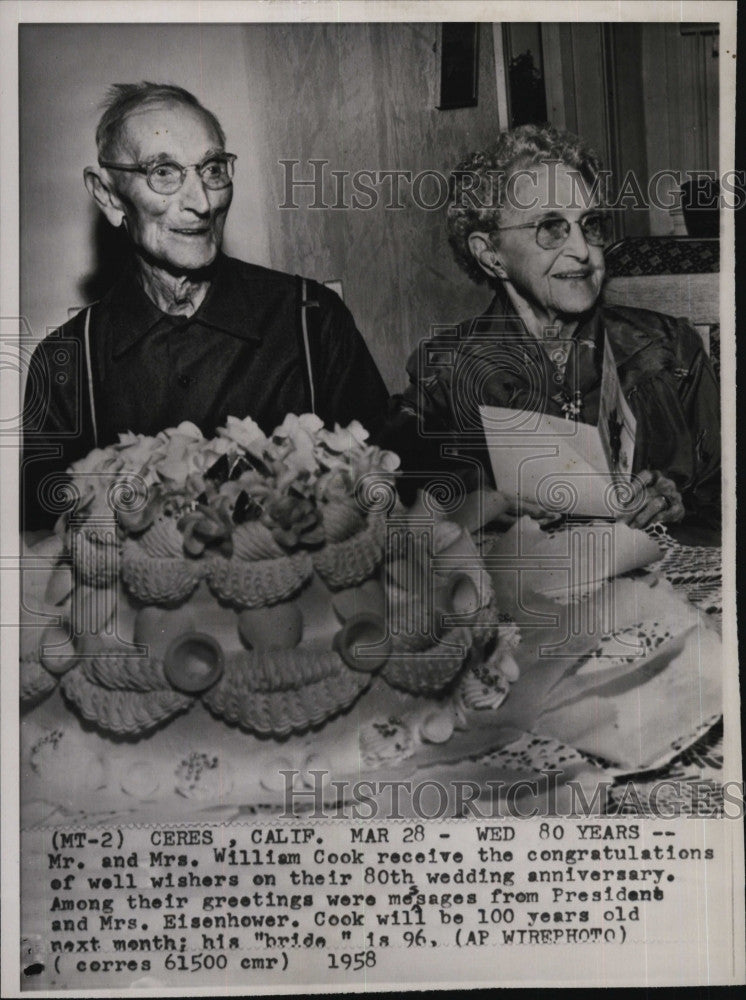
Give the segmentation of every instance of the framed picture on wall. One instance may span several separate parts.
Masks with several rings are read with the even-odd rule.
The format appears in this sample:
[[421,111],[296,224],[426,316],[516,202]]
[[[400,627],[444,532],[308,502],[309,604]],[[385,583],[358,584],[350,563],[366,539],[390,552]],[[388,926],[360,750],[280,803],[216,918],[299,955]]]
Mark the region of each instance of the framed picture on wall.
[[478,23],[460,22],[440,24],[438,49],[438,80],[436,106],[440,110],[474,107],[478,102],[478,79],[479,27]]

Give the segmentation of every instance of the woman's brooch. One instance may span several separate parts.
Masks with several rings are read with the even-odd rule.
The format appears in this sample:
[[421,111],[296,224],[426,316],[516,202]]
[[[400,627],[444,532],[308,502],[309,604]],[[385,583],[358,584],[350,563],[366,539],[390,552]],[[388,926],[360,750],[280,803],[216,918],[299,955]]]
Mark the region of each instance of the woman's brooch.
[[576,421],[580,420],[582,416],[584,405],[581,392],[577,391],[571,394],[566,388],[563,391],[553,396],[553,400],[560,406],[565,419]]

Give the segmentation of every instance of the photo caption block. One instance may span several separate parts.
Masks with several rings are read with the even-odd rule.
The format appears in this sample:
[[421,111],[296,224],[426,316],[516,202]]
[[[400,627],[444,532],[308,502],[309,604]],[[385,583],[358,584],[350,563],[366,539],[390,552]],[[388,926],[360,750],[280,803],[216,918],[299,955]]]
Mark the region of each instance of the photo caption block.
[[[737,902],[728,873],[741,825],[727,820],[654,821],[622,818],[611,820],[527,820],[357,823],[346,821],[296,821],[168,826],[64,828],[24,832],[22,839],[22,986],[27,989],[78,990],[104,988],[214,986],[252,987],[331,986],[349,990],[395,982],[413,987],[424,982],[568,984],[583,981],[630,983],[644,963],[647,983],[725,983],[737,975],[734,941]],[[680,958],[675,969],[669,960],[672,945]]]

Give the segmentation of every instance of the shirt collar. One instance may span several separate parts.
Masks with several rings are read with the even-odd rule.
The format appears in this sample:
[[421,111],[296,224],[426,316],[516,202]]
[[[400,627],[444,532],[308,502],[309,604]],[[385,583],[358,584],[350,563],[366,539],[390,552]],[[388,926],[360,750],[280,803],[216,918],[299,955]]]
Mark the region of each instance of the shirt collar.
[[[245,340],[261,341],[262,333],[256,322],[257,296],[261,296],[263,284],[250,270],[240,276],[233,260],[221,254],[216,261],[213,279],[204,300],[189,322],[203,325]],[[112,332],[112,353],[115,358],[121,356],[163,321],[177,319],[161,311],[147,295],[131,267],[107,297],[110,328]],[[248,265],[243,265],[244,272]]]

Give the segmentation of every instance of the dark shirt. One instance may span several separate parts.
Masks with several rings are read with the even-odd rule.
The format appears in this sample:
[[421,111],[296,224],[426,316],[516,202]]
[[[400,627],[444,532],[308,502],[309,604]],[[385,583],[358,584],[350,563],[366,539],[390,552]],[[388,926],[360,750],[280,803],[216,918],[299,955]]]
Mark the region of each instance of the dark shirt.
[[543,345],[530,335],[514,313],[506,296],[499,292],[485,313],[423,344],[408,362],[409,388],[391,401],[391,412],[380,443],[399,451],[404,472],[399,489],[406,502],[415,490],[444,472],[457,475],[468,489],[495,485],[478,408],[481,404],[567,415],[568,402],[580,403],[579,419],[590,424],[598,420],[605,334],[613,350],[621,387],[637,421],[633,471],[658,470],[677,483],[689,520],[715,527],[720,522],[720,407],[718,383],[699,336],[686,322],[646,310],[598,305],[575,329],[564,375],[559,375]]
[[[312,411],[311,394],[301,320],[301,280],[296,277],[221,256],[205,299],[191,318],[167,316],[151,302],[131,270],[92,309],[90,319],[91,373],[97,432],[94,436],[84,345],[84,312],[77,315],[38,346],[31,361],[24,411],[24,506],[26,528],[50,527],[57,514],[49,508],[49,489],[39,492],[41,481],[89,452],[93,447],[110,445],[125,431],[153,435],[184,420],[193,421],[208,438],[231,416],[251,416],[267,434],[282,422],[286,414]],[[388,392],[349,311],[336,294],[316,282],[308,281],[306,314],[316,412],[327,424],[346,424],[356,418],[374,434],[385,416]]]

